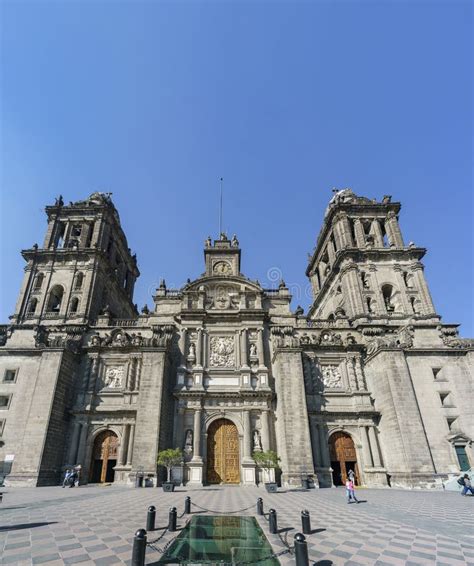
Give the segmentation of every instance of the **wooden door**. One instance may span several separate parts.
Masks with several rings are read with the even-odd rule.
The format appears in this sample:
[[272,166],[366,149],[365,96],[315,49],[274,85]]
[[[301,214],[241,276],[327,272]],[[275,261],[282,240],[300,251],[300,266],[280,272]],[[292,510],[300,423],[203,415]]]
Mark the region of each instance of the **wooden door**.
[[118,437],[111,431],[104,431],[97,436],[94,443],[92,458],[91,474],[92,480],[90,481],[103,483],[108,482],[113,482],[113,468],[117,461],[118,445]]
[[352,439],[349,435],[343,432],[335,432],[330,439],[330,452],[331,466],[340,474],[340,478],[334,478],[334,482],[337,486],[338,482],[344,484],[347,478],[347,474],[351,468],[355,474],[355,483],[359,485],[359,475],[358,471],[356,450]]
[[207,481],[212,484],[229,483],[233,484],[240,483],[239,437],[236,425],[226,419],[219,419],[210,424],[208,431],[207,462]]

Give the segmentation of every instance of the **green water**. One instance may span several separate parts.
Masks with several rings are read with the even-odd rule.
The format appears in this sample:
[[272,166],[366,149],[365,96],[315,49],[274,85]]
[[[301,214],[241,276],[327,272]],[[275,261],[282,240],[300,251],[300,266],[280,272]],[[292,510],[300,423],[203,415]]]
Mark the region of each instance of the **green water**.
[[[167,557],[160,560],[157,564],[205,564],[234,563],[258,560],[272,554],[272,549],[262,530],[254,517],[212,516],[203,516],[193,516],[168,550]],[[276,566],[280,563],[275,557],[258,563],[261,566]]]

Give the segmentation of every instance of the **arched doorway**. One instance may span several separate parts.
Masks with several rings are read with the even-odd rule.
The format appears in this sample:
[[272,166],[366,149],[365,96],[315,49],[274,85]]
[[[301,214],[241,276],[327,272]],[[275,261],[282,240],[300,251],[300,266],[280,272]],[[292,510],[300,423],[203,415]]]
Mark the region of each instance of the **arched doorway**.
[[231,484],[240,483],[239,437],[236,425],[227,419],[222,418],[212,422],[208,429],[207,452],[207,481],[211,484],[229,483]]
[[331,464],[333,471],[333,481],[334,485],[344,485],[347,478],[348,471],[352,469],[355,474],[355,482],[358,486],[360,483],[355,446],[351,436],[343,432],[337,432],[330,436],[329,444]]
[[113,432],[108,430],[100,433],[95,439],[93,447],[90,477],[90,483],[109,483],[114,481],[114,468],[117,463],[117,457],[119,441],[117,435]]

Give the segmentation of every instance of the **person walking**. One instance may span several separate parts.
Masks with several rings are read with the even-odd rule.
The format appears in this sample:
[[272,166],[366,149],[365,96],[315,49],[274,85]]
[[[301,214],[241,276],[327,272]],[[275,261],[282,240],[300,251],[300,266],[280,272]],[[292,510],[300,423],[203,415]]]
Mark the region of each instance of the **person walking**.
[[69,484],[69,480],[71,476],[73,470],[67,469],[65,474],[62,486],[64,488]]
[[464,476],[459,479],[463,480],[463,483],[461,484],[463,488],[461,494],[461,495],[465,496],[469,491],[473,496],[474,494],[474,489],[472,486],[472,484],[468,474],[464,474]]
[[355,488],[354,483],[351,479],[347,478],[345,486],[346,486],[346,490],[347,502],[349,504],[353,501],[357,503],[359,503],[355,495]]
[[355,483],[355,474],[353,470],[351,469],[349,469],[348,473],[348,477],[351,481]]

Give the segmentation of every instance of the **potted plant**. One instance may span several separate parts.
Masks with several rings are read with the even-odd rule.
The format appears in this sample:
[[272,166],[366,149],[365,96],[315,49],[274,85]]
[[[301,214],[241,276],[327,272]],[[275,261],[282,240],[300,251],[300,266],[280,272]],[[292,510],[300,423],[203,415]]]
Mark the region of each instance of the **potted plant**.
[[265,487],[268,492],[277,492],[277,484],[274,480],[274,474],[273,469],[278,468],[280,459],[275,451],[269,450],[267,451],[257,451],[253,453],[253,458],[258,467],[260,467],[264,471],[266,479],[271,480],[264,483]]
[[160,451],[158,454],[157,464],[166,468],[167,472],[166,477],[166,481],[162,483],[163,491],[169,492],[174,491],[174,484],[171,480],[171,471],[173,467],[178,465],[182,462],[183,458],[182,452],[180,448],[176,448],[174,449],[170,448],[165,450]]

